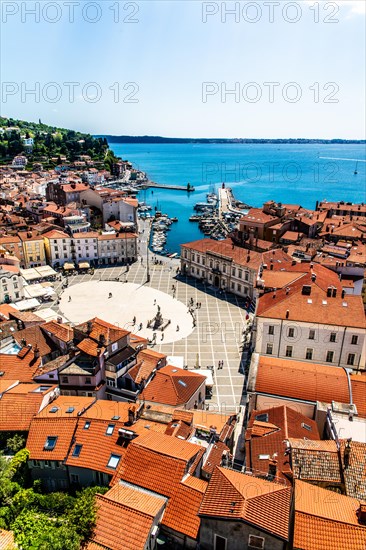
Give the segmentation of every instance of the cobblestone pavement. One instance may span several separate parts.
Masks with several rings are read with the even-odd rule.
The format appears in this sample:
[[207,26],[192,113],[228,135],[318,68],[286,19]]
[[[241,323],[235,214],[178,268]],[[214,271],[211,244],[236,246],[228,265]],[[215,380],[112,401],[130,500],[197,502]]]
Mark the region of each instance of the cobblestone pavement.
[[[188,306],[191,299],[193,300],[192,330],[187,337],[168,343],[163,342],[158,338],[154,349],[169,355],[182,357],[184,365],[190,368],[214,366],[214,388],[212,398],[207,401],[211,409],[218,409],[224,412],[236,410],[243,400],[244,367],[247,359],[241,350],[243,329],[246,323],[246,312],[242,301],[234,295],[222,293],[210,286],[204,285],[193,278],[181,277],[175,272],[180,261],[164,258],[162,265],[153,263],[153,255],[150,254],[150,282],[147,281],[146,257],[133,264],[128,270],[123,266],[111,266],[95,269],[94,274],[81,274],[68,276],[68,289],[61,289],[65,279],[55,282],[55,289],[61,297],[60,308],[65,303],[66,298],[72,291],[71,286],[88,281],[110,281],[113,294],[112,300],[123,300],[124,279],[134,284],[155,289],[172,296],[172,285],[176,287],[175,299]],[[41,305],[44,307],[52,307],[55,311],[63,313],[55,302]],[[176,309],[177,318],[172,319],[172,325],[179,325],[179,308]],[[103,283],[103,297],[107,301],[106,287]],[[91,303],[98,303],[97,297],[90,296]],[[116,290],[117,278],[120,282],[120,292]],[[218,368],[218,361],[223,361],[223,369]],[[95,307],[94,316],[102,316]],[[93,292],[98,292],[98,285],[93,285]],[[78,321],[71,316],[67,318],[71,322]],[[193,328],[193,315],[197,325]],[[187,315],[188,307],[183,312]],[[201,304],[197,310],[197,303]]]

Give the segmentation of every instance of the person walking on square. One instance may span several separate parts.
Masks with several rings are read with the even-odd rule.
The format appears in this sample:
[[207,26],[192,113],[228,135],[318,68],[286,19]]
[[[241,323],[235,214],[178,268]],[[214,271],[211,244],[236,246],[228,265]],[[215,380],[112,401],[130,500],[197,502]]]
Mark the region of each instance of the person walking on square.
[[71,297],[70,295],[68,301],[71,302]]

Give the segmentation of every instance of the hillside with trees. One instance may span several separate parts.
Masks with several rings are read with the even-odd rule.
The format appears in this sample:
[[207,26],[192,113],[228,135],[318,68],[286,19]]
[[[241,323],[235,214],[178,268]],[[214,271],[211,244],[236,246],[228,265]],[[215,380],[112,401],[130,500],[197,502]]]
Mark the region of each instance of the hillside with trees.
[[9,164],[16,155],[25,155],[28,160],[27,169],[31,169],[34,162],[41,162],[45,168],[52,168],[57,165],[71,163],[77,160],[83,155],[87,155],[96,163],[100,163],[100,167],[109,169],[110,165],[116,158],[108,146],[106,138],[94,138],[93,136],[72,130],[49,126],[40,121],[36,123],[8,118],[0,117],[0,164]]

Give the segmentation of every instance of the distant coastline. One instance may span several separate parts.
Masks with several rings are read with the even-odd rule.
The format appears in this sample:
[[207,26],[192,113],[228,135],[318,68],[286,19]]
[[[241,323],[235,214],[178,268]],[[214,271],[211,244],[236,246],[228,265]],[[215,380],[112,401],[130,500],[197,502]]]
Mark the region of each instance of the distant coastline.
[[226,143],[231,144],[235,143],[244,144],[361,144],[366,144],[366,140],[326,139],[318,139],[296,138],[287,139],[237,138],[228,139],[224,138],[173,138],[157,136],[131,136],[123,135],[119,136],[109,135],[95,135],[94,138],[106,138],[109,143],[138,143],[175,144],[173,143],[182,144],[186,143],[203,144],[224,144]]

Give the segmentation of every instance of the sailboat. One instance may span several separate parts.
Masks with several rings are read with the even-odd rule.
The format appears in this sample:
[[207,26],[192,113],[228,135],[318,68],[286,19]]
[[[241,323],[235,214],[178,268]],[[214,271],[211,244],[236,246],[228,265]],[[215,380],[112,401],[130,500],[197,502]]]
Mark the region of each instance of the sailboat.
[[358,161],[356,161],[356,166],[354,171],[354,175],[357,175],[358,173],[358,169],[357,171],[358,165]]

